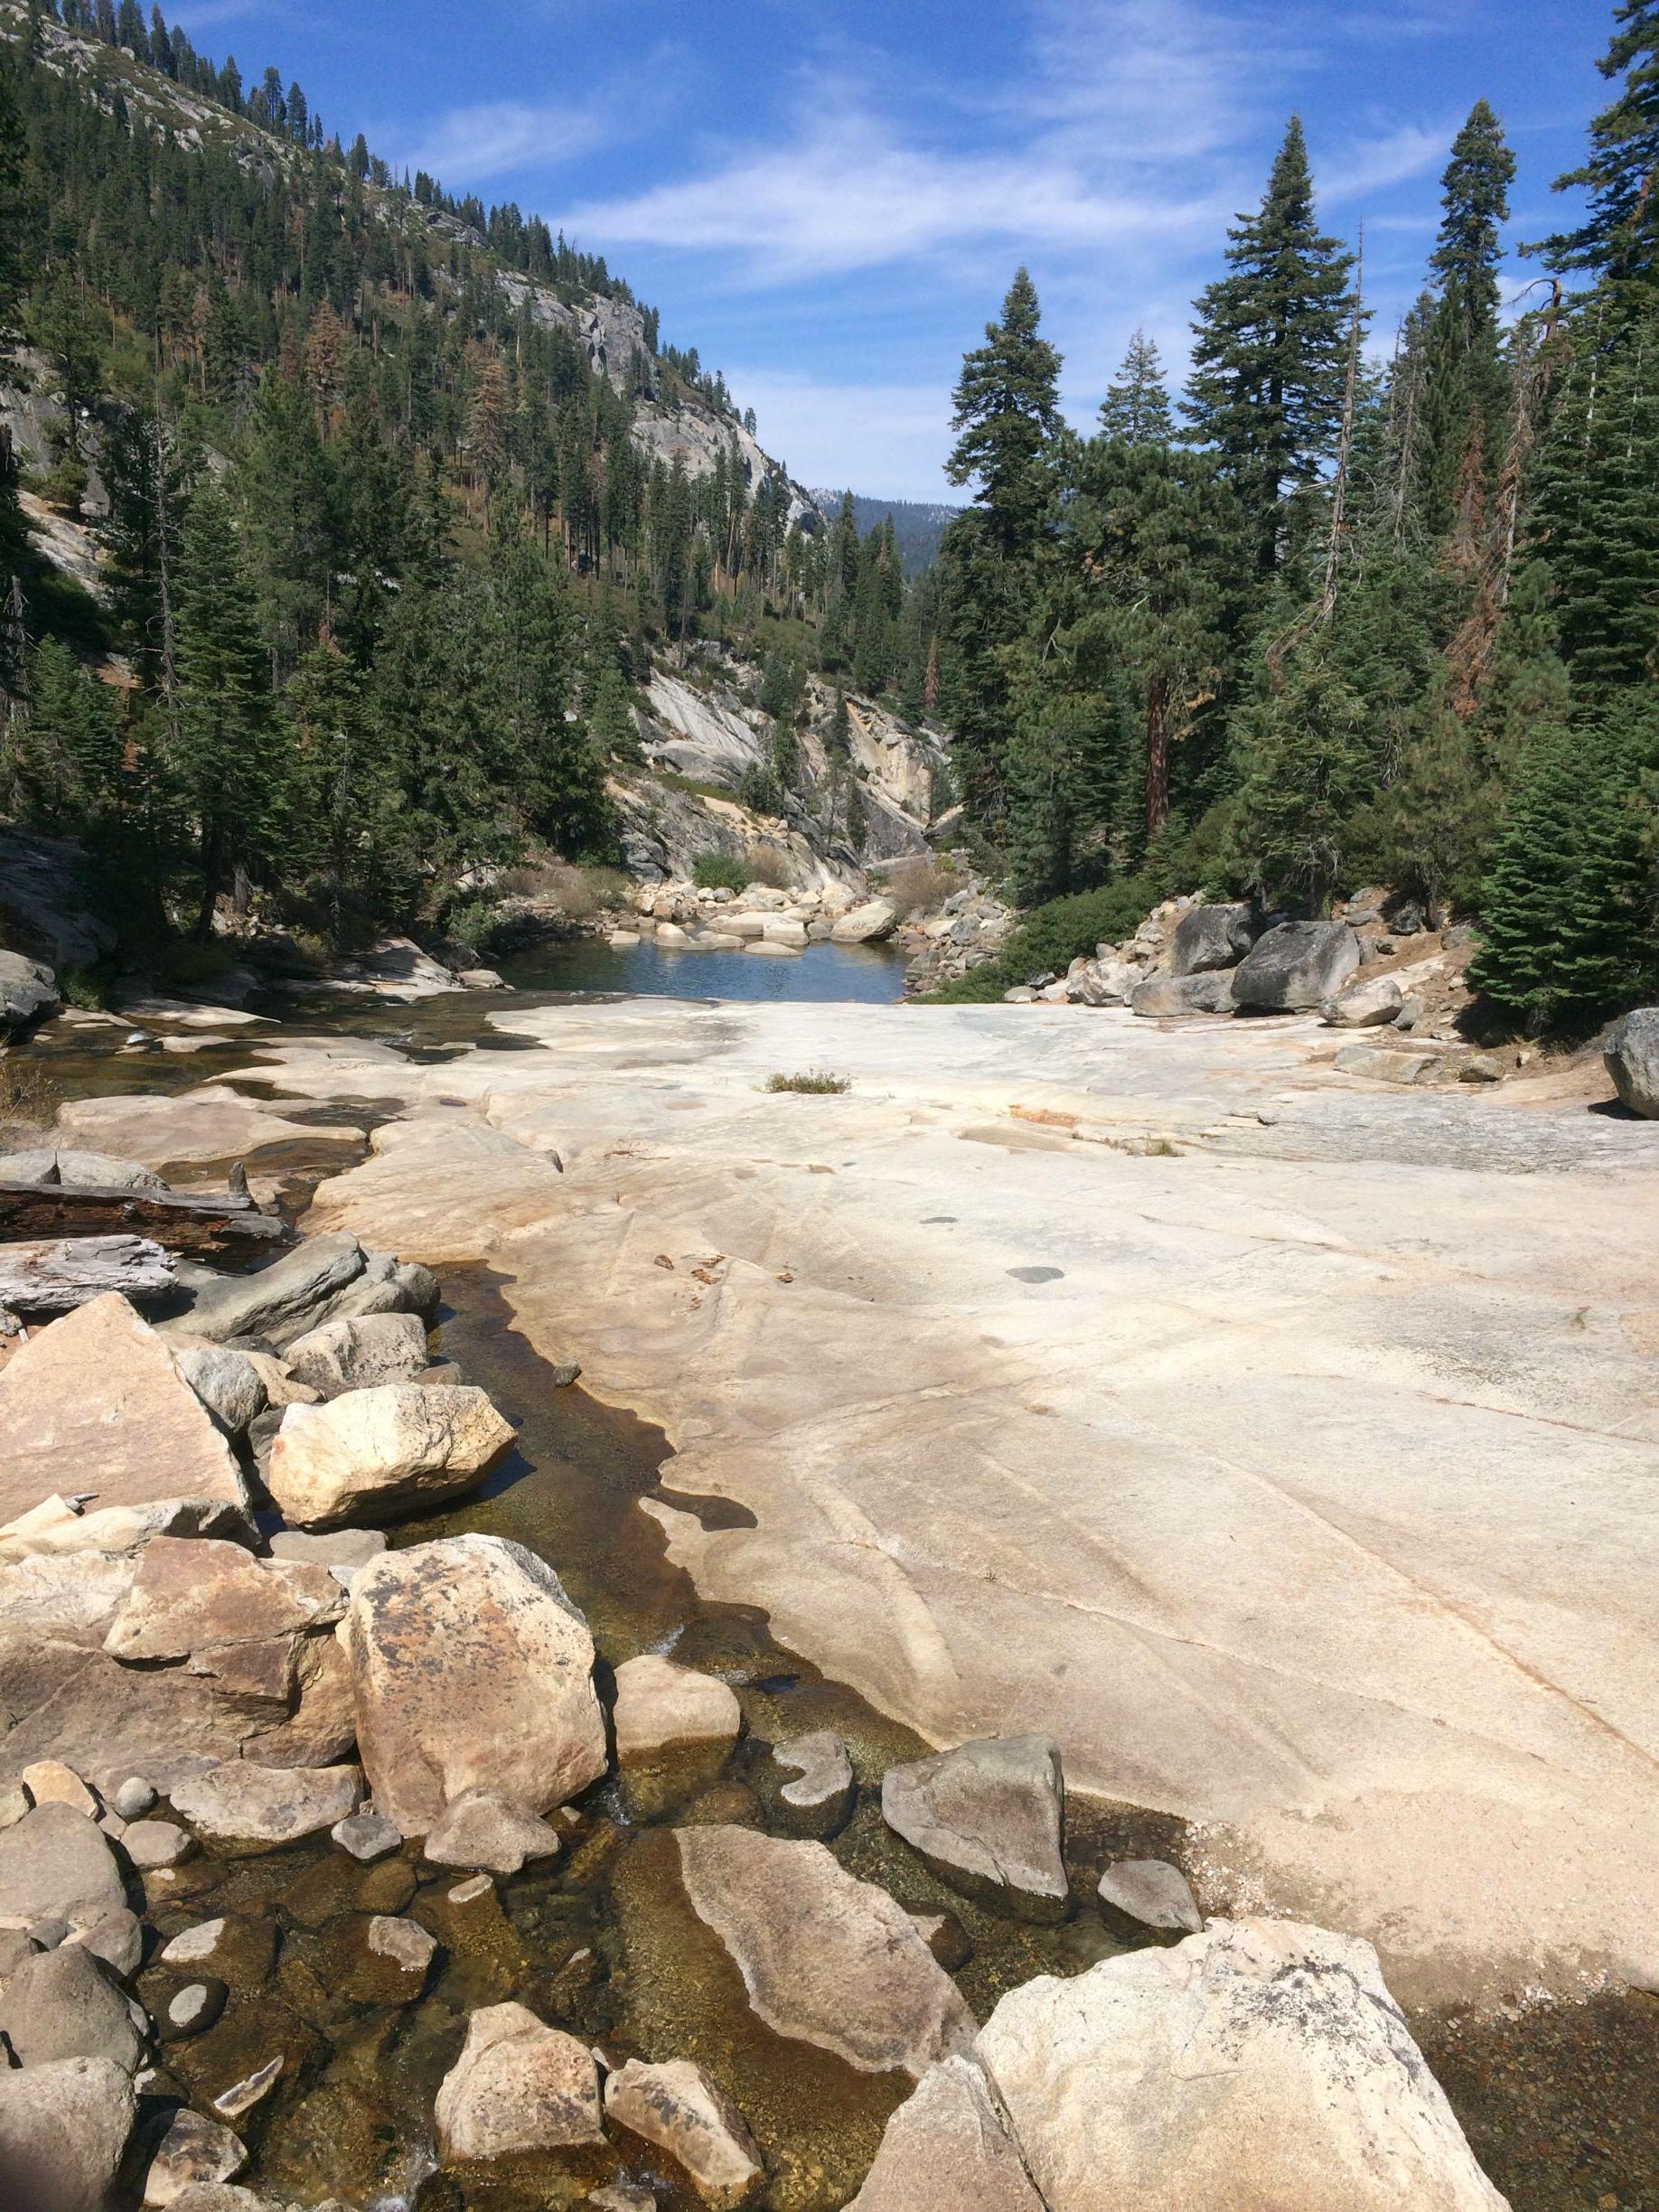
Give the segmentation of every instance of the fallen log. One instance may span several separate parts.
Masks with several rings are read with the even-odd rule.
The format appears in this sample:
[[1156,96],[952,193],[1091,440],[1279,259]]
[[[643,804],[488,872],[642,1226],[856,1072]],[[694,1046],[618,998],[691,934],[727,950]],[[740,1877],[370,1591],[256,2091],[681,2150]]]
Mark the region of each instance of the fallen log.
[[0,1248],[13,1240],[142,1233],[175,1253],[205,1259],[239,1253],[251,1257],[255,1249],[285,1242],[288,1233],[279,1218],[260,1212],[244,1196],[79,1187],[54,1184],[20,1184],[0,1180]]
[[111,1290],[136,1298],[168,1292],[174,1284],[174,1261],[159,1244],[136,1235],[113,1235],[0,1244],[0,1308],[24,1317],[66,1312]]

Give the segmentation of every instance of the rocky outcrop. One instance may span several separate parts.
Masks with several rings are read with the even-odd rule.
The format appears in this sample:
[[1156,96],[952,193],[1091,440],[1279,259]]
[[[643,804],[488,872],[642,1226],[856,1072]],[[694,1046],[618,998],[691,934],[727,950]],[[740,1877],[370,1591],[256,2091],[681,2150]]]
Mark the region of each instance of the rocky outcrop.
[[106,2212],[134,2122],[136,2104],[128,2069],[107,2057],[73,2057],[0,2073],[0,2202],[31,2212]]
[[886,1892],[845,1872],[820,1842],[779,1840],[735,1826],[713,1825],[676,1831],[682,1879],[694,1911],[718,1937],[740,1970],[755,2012],[776,2032],[829,2049],[862,2072],[922,2072],[947,2053],[966,2048],[973,2032],[971,2015],[908,1917]]
[[1292,1922],[1218,1921],[1171,1949],[1148,1948],[1108,1960],[1072,1981],[1042,1976],[1003,1998],[979,2037],[978,2051],[1047,2212],[1123,2212],[1126,2207],[1179,2206],[1182,2212],[1234,2212],[1241,2204],[1388,2212],[1504,2212],[1504,2201],[1484,2176],[1383,1982],[1370,1945]]
[[472,1788],[495,1792],[527,1813],[540,1814],[570,1800],[607,1769],[605,1720],[592,1682],[594,1646],[586,1625],[549,1567],[522,1548],[495,1537],[468,1534],[386,1554],[365,1567],[353,1584],[344,1635],[352,1666],[360,1752],[379,1808],[407,1835],[426,1835],[450,1802]]
[[10,1520],[70,1484],[92,1489],[97,1507],[141,1506],[185,1496],[247,1505],[246,1486],[230,1449],[202,1403],[182,1376],[167,1346],[121,1297],[113,1295],[94,1300],[37,1333],[0,1372],[0,1519]]
[[597,2068],[588,2049],[574,2037],[548,2027],[523,2005],[509,2002],[483,2008],[471,2014],[462,2053],[436,2093],[435,2119],[440,2154],[448,2164],[600,2143],[604,2140]]
[[761,2153],[740,2112],[701,2067],[685,2059],[651,2065],[633,2058],[608,2077],[605,2089],[605,2114],[615,2123],[669,2155],[689,2176],[700,2199],[719,2212],[733,2212],[751,2199],[765,2177]]
[[1632,1112],[1645,1119],[1659,1119],[1659,1008],[1637,1008],[1621,1017],[1608,1033],[1603,1047],[1605,1064],[1623,1103]]
[[1157,972],[1132,988],[1129,1001],[1132,1013],[1145,1018],[1176,1018],[1228,1014],[1234,1008],[1233,974],[1225,970],[1205,970],[1180,978]]
[[434,1391],[408,1382],[351,1392],[322,1405],[290,1404],[272,1447],[266,1473],[267,1485],[287,1521],[307,1529],[390,1519],[413,1507],[459,1495],[471,1488],[511,1448],[515,1433],[483,1391],[468,1385]]
[[1193,906],[1176,922],[1169,945],[1169,972],[1177,979],[1235,966],[1250,951],[1259,932],[1252,908],[1245,903]]
[[1068,1881],[1061,1853],[1064,1792],[1058,1750],[1046,1738],[1028,1735],[976,1740],[923,1760],[889,1767],[882,1781],[883,1818],[951,1886],[1036,1919],[1058,1919],[1067,1908]]
[[1266,933],[1233,973],[1233,998],[1239,1008],[1251,1011],[1294,1011],[1316,1008],[1337,993],[1341,986],[1360,964],[1360,946],[1354,931],[1344,923],[1309,921],[1284,923]]
[[931,2069],[888,2123],[873,2166],[848,2212],[1046,2212],[998,2112],[982,2068],[970,2057],[951,2056]]
[[723,1682],[650,1653],[625,1662],[615,1670],[614,1735],[619,1759],[648,1758],[690,1747],[729,1746],[736,1742],[743,1726],[742,1710],[735,1692]]

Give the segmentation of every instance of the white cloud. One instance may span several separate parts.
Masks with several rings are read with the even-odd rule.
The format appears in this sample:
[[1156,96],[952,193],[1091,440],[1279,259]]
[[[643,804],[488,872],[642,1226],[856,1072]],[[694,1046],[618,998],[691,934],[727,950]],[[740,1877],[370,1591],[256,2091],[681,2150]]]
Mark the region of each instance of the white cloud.
[[393,168],[424,169],[445,182],[453,181],[464,188],[500,174],[526,168],[550,169],[582,157],[605,139],[609,127],[598,113],[558,103],[540,104],[506,101],[449,109],[424,129],[416,142],[398,152]]

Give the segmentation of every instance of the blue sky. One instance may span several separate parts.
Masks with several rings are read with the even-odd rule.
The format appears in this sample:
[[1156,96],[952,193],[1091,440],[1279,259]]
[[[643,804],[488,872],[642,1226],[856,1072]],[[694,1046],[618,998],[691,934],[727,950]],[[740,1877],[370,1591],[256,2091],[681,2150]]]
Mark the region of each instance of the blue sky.
[[[1086,423],[1132,329],[1144,324],[1180,373],[1192,298],[1218,270],[1228,220],[1256,200],[1289,112],[1303,114],[1326,226],[1352,239],[1362,224],[1380,345],[1420,284],[1449,137],[1478,96],[1497,108],[1518,155],[1514,236],[1535,236],[1564,211],[1549,183],[1580,156],[1585,123],[1608,90],[1594,68],[1611,27],[1600,0],[182,0],[167,10],[216,58],[232,50],[248,80],[274,59],[346,139],[360,129],[395,166],[424,164],[451,187],[541,212],[661,308],[664,338],[697,348],[759,417],[762,440],[803,480],[894,497],[943,497],[951,383],[1021,258],[1036,278],[1048,335],[1064,352],[1067,410]],[[1511,291],[1537,272],[1516,263]]]

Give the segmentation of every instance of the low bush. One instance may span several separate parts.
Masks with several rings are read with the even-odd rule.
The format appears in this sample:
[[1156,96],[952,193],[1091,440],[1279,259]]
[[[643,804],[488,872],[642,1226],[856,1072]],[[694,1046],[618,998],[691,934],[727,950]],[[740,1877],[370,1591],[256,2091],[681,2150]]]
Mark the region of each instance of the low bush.
[[1005,991],[1049,971],[1062,975],[1075,957],[1092,957],[1099,943],[1119,942],[1129,935],[1158,900],[1155,886],[1144,876],[1123,876],[1094,890],[1069,895],[1030,910],[1009,936],[1000,957],[924,995],[937,1003],[982,1003],[999,999]]
[[710,850],[698,855],[693,864],[692,881],[699,888],[740,891],[754,878],[747,862],[723,852]]
[[743,865],[746,872],[746,882],[777,889],[792,888],[792,878],[787,858],[773,847],[756,846],[749,848]]
[[846,1093],[850,1088],[850,1079],[819,1070],[796,1073],[775,1073],[769,1077],[764,1086],[765,1091],[772,1093],[791,1092],[818,1095]]
[[918,854],[895,862],[886,873],[881,885],[882,892],[902,920],[914,915],[934,913],[959,886],[955,872],[948,864]]

